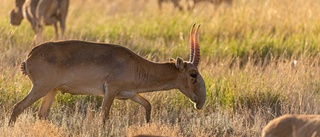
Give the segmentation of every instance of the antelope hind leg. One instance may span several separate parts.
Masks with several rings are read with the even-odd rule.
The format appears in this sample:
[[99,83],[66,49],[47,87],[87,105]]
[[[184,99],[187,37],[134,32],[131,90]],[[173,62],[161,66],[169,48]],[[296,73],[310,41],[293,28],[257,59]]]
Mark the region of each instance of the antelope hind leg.
[[138,94],[137,94],[131,98],[130,99],[138,103],[144,107],[146,111],[146,120],[148,124],[150,120],[151,109],[151,105],[148,100],[145,99],[145,98]]
[[14,123],[16,120],[16,119],[23,111],[24,110],[38,100],[42,97],[46,95],[48,92],[52,90],[52,88],[43,87],[34,85],[31,90],[25,98],[15,105],[9,121],[9,125]]

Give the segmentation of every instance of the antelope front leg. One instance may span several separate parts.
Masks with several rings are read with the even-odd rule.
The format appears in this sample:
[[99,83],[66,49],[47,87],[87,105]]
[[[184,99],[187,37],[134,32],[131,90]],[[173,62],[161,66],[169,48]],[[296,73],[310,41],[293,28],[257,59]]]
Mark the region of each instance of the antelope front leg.
[[55,31],[55,39],[58,40],[59,39],[59,35],[57,22],[53,23],[53,24]]
[[33,44],[38,44],[42,42],[43,40],[42,31],[43,33],[43,27],[42,26],[38,28],[37,27],[37,31],[35,31],[35,35],[33,39]]
[[146,120],[148,124],[150,120],[151,109],[151,105],[148,100],[147,100],[143,97],[138,94],[137,94],[131,98],[130,99],[140,104],[145,108],[146,112]]
[[109,112],[114,99],[116,97],[117,93],[117,92],[114,91],[109,89],[107,83],[105,83],[103,84],[104,92],[104,98],[102,104],[102,112],[104,113],[103,122],[105,125],[106,120],[109,119]]

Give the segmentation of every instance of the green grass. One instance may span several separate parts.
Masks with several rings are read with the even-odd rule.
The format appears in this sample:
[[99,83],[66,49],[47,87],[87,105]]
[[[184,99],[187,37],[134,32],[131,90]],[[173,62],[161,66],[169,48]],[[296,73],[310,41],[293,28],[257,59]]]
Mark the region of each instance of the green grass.
[[[6,127],[14,105],[28,93],[32,85],[28,78],[21,73],[20,64],[35,45],[32,44],[33,34],[30,25],[25,19],[19,27],[10,26],[8,15],[14,5],[14,1],[4,0],[0,13],[0,131],[0,136],[44,136],[47,132],[51,136],[131,136],[139,134],[148,134],[174,136],[259,136],[263,126],[273,118],[287,113],[308,114],[319,114],[320,93],[319,56],[320,49],[319,42],[320,22],[320,2],[316,0],[305,1],[301,0],[292,1],[288,0],[279,1],[275,0],[258,1],[254,0],[237,0],[230,6],[221,6],[217,8],[208,4],[200,4],[193,12],[185,11],[180,12],[171,8],[170,2],[164,5],[165,10],[159,11],[155,1],[111,1],[97,0],[93,2],[87,0],[71,1],[67,21],[67,27],[65,39],[76,39],[120,44],[129,48],[140,55],[150,60],[163,62],[179,56],[187,61],[189,57],[189,33],[192,23],[201,23],[200,37],[201,53],[201,60],[199,69],[206,83],[207,89],[207,100],[203,110],[196,110],[187,98],[177,90],[141,94],[152,103],[151,124],[145,123],[145,111],[143,107],[131,101],[116,100],[111,108],[110,119],[103,128],[100,105],[103,97],[91,96],[78,96],[58,93],[53,104],[49,118],[45,121],[36,119],[36,113],[41,101],[36,102],[19,116],[15,127]],[[44,33],[44,41],[54,41],[54,31],[52,27],[46,27]],[[297,65],[292,66],[293,60],[297,60]]]

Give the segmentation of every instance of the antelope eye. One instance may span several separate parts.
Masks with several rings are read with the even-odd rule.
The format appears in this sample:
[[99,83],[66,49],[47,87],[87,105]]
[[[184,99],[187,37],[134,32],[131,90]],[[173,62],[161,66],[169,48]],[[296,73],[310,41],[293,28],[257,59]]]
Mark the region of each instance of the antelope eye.
[[197,78],[197,74],[191,74],[189,75],[193,78]]

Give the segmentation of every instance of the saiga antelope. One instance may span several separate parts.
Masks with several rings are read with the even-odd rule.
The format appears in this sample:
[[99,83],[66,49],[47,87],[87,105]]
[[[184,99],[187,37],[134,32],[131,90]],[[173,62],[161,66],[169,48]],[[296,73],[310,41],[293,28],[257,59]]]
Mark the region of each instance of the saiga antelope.
[[179,56],[176,60],[171,58],[169,62],[160,63],[152,62],[147,60],[128,49],[118,45],[71,40],[73,41],[48,42],[40,45],[34,48],[29,54],[27,60],[22,63],[22,72],[27,75],[32,82],[33,86],[31,90],[25,98],[15,105],[9,123],[13,123],[21,112],[43,96],[42,104],[38,113],[39,117],[47,117],[54,98],[58,90],[63,93],[78,94],[90,94],[103,96],[102,109],[104,116],[104,122],[109,116],[110,108],[114,99],[129,99],[142,105],[146,111],[146,121],[149,122],[150,118],[151,106],[149,102],[138,93],[174,89],[178,89],[192,101],[197,109],[201,109],[204,105],[206,98],[206,90],[205,83],[198,70],[198,66],[200,59],[200,48],[198,38],[200,24],[194,32],[195,23],[190,31],[190,43],[191,53],[189,61],[183,61]]
[[[187,4],[188,11],[189,10],[193,10],[197,4],[201,3],[202,2],[208,2],[215,6],[219,6],[224,3],[231,5],[233,0],[186,0]],[[172,2],[174,6],[174,8],[178,8],[181,12],[183,9],[183,8],[180,4],[180,0],[158,0],[158,6],[160,10],[162,7],[162,3],[167,2]],[[192,3],[194,4],[191,4]]]
[[286,114],[271,121],[265,126],[262,132],[262,137],[319,137],[320,135],[320,115],[302,115]]
[[166,2],[170,2],[169,1],[173,3],[174,4],[174,8],[178,8],[181,12],[183,9],[183,7],[179,4],[180,0],[158,0],[158,6],[161,11],[162,7],[162,3]]
[[53,25],[55,29],[55,34],[57,39],[59,38],[58,29],[58,22],[60,25],[61,35],[63,36],[65,29],[65,23],[68,10],[69,2],[69,0],[16,0],[15,4],[16,4],[15,8],[11,11],[10,16],[10,23],[13,25],[19,26],[24,17],[25,18],[30,22],[30,23],[32,27],[35,34],[35,36],[34,40],[41,39],[42,35],[42,32],[45,25]]
[[[224,3],[229,4],[227,5],[231,5],[233,0],[191,0],[193,3],[192,7],[190,4],[190,2],[188,2],[188,10],[193,10],[197,4],[201,3],[202,2],[208,2],[215,6],[217,6],[217,7]],[[189,0],[187,0],[189,1],[191,1]]]

